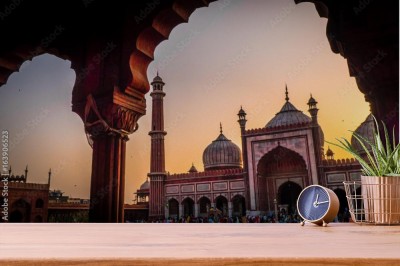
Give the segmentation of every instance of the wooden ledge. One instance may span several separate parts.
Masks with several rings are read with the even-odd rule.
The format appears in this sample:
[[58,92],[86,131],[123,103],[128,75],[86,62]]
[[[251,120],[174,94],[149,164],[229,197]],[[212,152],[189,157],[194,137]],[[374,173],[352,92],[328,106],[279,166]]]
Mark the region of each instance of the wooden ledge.
[[330,265],[400,265],[400,226],[372,226],[349,223],[333,223],[324,228],[309,223],[302,227],[298,224],[132,224],[0,224],[0,265],[55,265],[95,265],[251,265]]

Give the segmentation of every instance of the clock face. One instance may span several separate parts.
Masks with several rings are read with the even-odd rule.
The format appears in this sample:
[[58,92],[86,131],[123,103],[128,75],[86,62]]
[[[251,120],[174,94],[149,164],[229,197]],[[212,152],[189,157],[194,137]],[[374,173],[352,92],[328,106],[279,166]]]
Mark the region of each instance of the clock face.
[[326,190],[320,186],[316,185],[312,185],[304,189],[299,196],[297,204],[298,210],[302,218],[309,221],[315,221],[323,218],[329,209],[330,203],[330,199],[328,194]]

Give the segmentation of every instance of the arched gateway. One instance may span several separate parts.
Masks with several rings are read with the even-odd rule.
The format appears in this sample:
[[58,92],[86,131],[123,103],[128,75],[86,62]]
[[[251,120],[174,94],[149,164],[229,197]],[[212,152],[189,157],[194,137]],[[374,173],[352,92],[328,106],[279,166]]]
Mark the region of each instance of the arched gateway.
[[168,216],[172,218],[179,218],[180,215],[179,210],[179,204],[177,200],[173,198],[168,201]]
[[207,217],[209,213],[209,211],[211,207],[211,200],[206,197],[201,197],[199,201],[199,215],[197,216],[203,217]]
[[292,212],[295,212],[297,198],[303,186],[308,183],[308,173],[305,162],[301,155],[287,148],[278,145],[278,146],[263,156],[259,162],[257,167],[258,173],[258,181],[259,205],[261,211],[275,211],[275,204],[281,205]]
[[183,216],[185,217],[190,216],[194,216],[194,203],[193,199],[189,198],[187,198],[182,201],[183,209]]
[[30,222],[31,210],[31,206],[27,201],[23,199],[20,199],[18,200],[12,204],[11,209],[10,218],[10,222]]

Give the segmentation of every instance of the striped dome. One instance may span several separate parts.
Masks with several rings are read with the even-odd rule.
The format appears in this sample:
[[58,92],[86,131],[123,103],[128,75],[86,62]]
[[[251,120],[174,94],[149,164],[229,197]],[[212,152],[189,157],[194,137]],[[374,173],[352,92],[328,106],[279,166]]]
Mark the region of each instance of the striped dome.
[[[360,125],[355,131],[355,133],[356,133],[369,141],[373,143],[374,142],[375,126],[374,120],[372,114],[369,114],[365,121],[362,123]],[[362,146],[361,145],[353,135],[351,139],[351,144],[354,149],[360,154],[365,154],[365,152]],[[369,147],[368,144],[367,147]]]
[[[298,110],[293,104],[289,102],[288,89],[286,85],[285,92],[286,96],[285,98],[286,102],[285,103],[279,112],[266,124],[265,128],[273,128],[283,126],[295,125],[299,124],[308,123],[312,121],[312,119],[306,115],[301,111]],[[317,103],[315,99],[311,97],[308,103],[309,104],[315,104]]]
[[210,145],[209,144],[203,153],[203,159],[204,169],[207,170],[225,169],[232,168],[240,168],[242,163],[241,152],[240,148],[230,140],[223,135],[221,129],[221,132],[217,139],[213,141]]
[[275,116],[275,117],[268,122],[265,127],[268,128],[272,128],[280,126],[296,125],[297,124],[307,123],[311,122],[311,118],[300,111],[292,104],[287,100],[287,101],[283,106],[280,111]]
[[150,188],[150,184],[148,180],[147,180],[140,186],[140,190],[145,190]]

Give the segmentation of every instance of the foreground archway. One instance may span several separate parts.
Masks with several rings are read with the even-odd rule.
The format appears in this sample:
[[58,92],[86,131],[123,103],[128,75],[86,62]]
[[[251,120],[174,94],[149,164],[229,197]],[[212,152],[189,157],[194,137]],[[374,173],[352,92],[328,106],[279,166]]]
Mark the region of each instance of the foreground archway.
[[[124,1],[111,4],[98,1],[76,1],[57,2],[48,0],[20,5],[0,26],[3,38],[7,40],[0,49],[0,85],[6,82],[10,74],[18,70],[24,61],[46,52],[71,61],[77,76],[73,92],[73,111],[79,114],[84,122],[86,132],[93,142],[93,160],[92,164],[90,222],[123,222],[125,164],[126,142],[129,135],[137,129],[137,121],[145,112],[146,107],[144,95],[149,89],[146,73],[147,67],[153,58],[155,49],[159,43],[167,38],[174,27],[180,23],[187,22],[192,12],[198,8],[207,6],[212,0],[167,0],[149,6],[149,1]],[[347,59],[351,76],[355,77],[359,88],[371,105],[372,113],[391,128],[395,126],[398,133],[399,121],[398,13],[398,1],[370,1],[364,9],[358,1],[333,2],[326,0],[307,0],[315,5],[320,16],[328,18],[327,35],[333,52],[339,53]],[[44,23],[38,18],[45,17],[49,20]],[[49,18],[46,10],[53,10]],[[296,0],[297,4],[306,0]],[[20,21],[30,21],[21,25]]]

